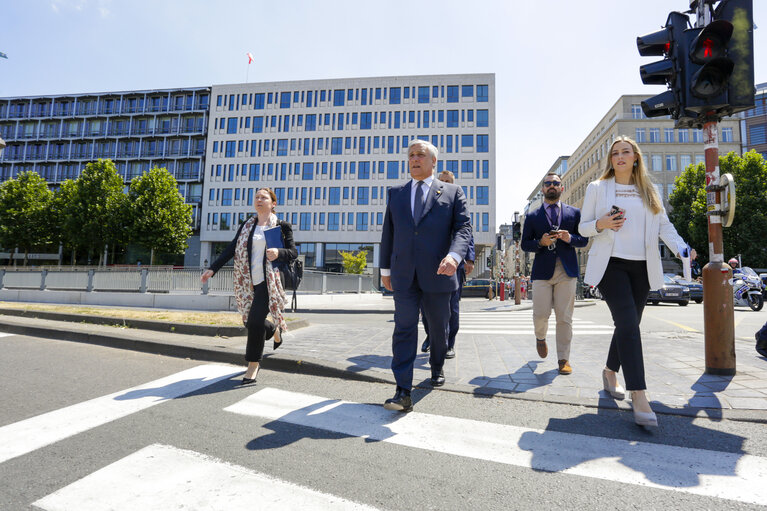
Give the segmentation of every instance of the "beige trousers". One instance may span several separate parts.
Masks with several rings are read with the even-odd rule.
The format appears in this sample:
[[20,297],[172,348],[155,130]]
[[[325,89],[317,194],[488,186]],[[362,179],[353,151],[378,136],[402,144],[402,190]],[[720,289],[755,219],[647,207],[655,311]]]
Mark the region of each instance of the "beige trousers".
[[570,354],[570,346],[572,338],[572,319],[577,279],[567,275],[559,259],[557,259],[553,276],[548,280],[536,280],[532,281],[533,299],[533,320],[536,339],[545,339],[548,328],[548,321],[553,307],[556,318],[556,334],[557,356],[558,360],[569,360]]

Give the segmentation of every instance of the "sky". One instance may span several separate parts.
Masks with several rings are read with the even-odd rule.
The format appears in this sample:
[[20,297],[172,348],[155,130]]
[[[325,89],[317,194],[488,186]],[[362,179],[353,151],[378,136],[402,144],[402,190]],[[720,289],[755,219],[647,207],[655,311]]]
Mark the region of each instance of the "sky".
[[[689,0],[407,0],[29,0],[0,0],[0,49],[9,59],[0,59],[0,97],[186,87],[245,82],[247,72],[249,82],[435,74],[496,73],[496,224],[510,223],[514,211],[523,211],[529,194],[560,155],[570,155],[622,94],[660,94],[665,88],[641,84],[638,67],[658,59],[638,56],[635,37],[661,29],[670,10],[687,11]],[[756,83],[767,82],[767,0],[754,0],[755,33]],[[247,51],[256,57],[248,70]]]

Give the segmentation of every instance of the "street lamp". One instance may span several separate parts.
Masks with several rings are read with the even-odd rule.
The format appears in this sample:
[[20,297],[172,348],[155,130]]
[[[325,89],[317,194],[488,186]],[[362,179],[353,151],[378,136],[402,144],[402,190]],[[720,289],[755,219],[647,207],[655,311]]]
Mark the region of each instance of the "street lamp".
[[[515,254],[514,283],[514,299],[515,305],[519,305],[521,303],[520,282],[520,259],[519,255],[520,243],[520,236],[514,236]],[[518,227],[519,221],[519,211],[514,211],[514,225]]]

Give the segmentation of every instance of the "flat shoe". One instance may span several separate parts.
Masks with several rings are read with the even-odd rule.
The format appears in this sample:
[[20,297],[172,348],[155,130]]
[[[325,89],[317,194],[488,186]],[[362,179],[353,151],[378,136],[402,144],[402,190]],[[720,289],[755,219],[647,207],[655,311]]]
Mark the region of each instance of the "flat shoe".
[[546,358],[548,351],[546,342],[545,338],[540,340],[536,339],[536,348],[538,355],[542,358]]

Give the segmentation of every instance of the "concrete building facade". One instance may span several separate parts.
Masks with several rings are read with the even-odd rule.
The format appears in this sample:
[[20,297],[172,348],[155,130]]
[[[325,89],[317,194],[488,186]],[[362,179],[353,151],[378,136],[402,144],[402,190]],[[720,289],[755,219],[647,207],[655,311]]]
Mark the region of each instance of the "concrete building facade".
[[493,74],[471,74],[365,78],[215,85],[211,88],[211,104],[206,152],[200,264],[210,263],[233,237],[239,224],[254,213],[253,196],[260,187],[273,188],[277,197],[277,215],[293,224],[295,240],[307,267],[336,271],[341,269],[340,251],[367,250],[369,266],[378,268],[378,253],[388,188],[409,179],[406,148],[412,138],[428,140],[440,150],[437,170],[451,170],[466,193],[477,249],[477,275],[486,270],[484,262],[495,240],[495,78]]

